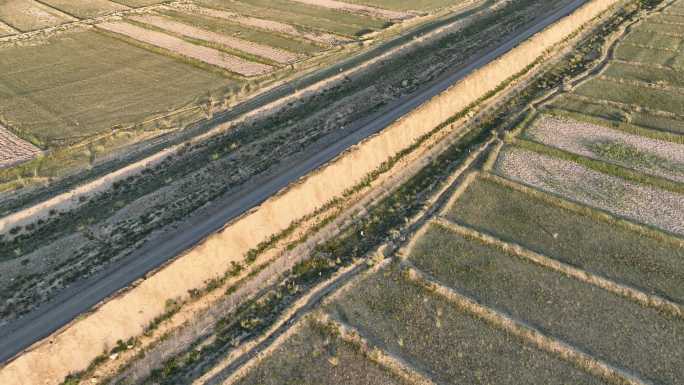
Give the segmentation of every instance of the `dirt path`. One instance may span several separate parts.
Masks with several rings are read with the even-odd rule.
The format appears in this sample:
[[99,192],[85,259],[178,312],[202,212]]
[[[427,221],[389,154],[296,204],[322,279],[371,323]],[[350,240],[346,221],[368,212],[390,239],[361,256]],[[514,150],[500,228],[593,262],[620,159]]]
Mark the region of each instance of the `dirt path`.
[[263,74],[272,70],[272,67],[264,64],[250,62],[214,49],[196,45],[170,35],[150,30],[125,22],[106,22],[96,25],[101,29],[126,36],[147,44],[168,50],[174,53],[197,60],[246,76],[254,76]]
[[169,31],[178,34],[192,38],[220,44],[229,48],[272,60],[279,63],[290,63],[295,61],[304,55],[300,55],[253,42],[221,34],[176,21],[167,17],[148,15],[143,16],[133,16],[130,19]]

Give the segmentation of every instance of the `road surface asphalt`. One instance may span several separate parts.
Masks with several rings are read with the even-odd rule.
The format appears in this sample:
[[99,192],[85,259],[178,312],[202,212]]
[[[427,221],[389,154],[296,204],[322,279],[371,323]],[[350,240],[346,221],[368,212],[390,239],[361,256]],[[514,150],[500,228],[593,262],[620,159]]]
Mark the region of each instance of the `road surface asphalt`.
[[536,19],[527,26],[515,32],[500,45],[471,58],[463,65],[456,68],[411,94],[366,119],[362,119],[346,129],[348,135],[313,154],[286,165],[281,172],[271,173],[258,183],[250,183],[251,189],[231,193],[212,204],[209,209],[201,211],[208,214],[195,216],[171,231],[148,243],[120,261],[109,266],[99,273],[62,291],[56,298],[23,317],[0,328],[0,362],[5,362],[34,343],[46,337],[95,305],[196,244],[225,225],[229,221],[256,206],[294,182],[331,160],[349,148],[381,130],[471,73],[504,54],[525,40],[584,4],[588,0],[571,0],[566,4],[544,16]]

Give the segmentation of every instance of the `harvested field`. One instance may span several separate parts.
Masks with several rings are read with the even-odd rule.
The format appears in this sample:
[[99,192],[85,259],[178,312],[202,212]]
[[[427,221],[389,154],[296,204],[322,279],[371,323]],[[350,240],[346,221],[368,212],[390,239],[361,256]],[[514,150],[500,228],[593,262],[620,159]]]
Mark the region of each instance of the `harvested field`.
[[0,168],[3,168],[18,164],[32,159],[40,154],[41,150],[30,143],[19,138],[0,124]]
[[613,106],[572,97],[572,95],[564,95],[553,100],[549,105],[549,107],[564,114],[564,111],[570,112],[573,118],[581,119],[594,117],[602,120],[607,125],[617,127],[622,123],[629,122],[634,125],[650,129],[675,133],[684,133],[684,120],[651,114],[644,112],[629,111]]
[[374,7],[332,0],[291,0],[301,3],[338,10],[355,13],[365,14],[373,17],[382,18],[390,20],[401,20],[410,18],[412,15],[404,12],[400,12]]
[[653,20],[649,18],[649,22],[640,25],[639,30],[648,32],[652,32],[657,33],[674,36],[684,36],[684,24],[667,22],[663,23],[653,22]]
[[57,10],[44,5],[34,0],[8,0],[0,3],[0,21],[1,21],[20,31],[25,32],[59,25],[68,22],[78,20]]
[[267,46],[202,29],[186,24],[175,21],[173,19],[157,16],[147,15],[145,16],[137,16],[131,17],[132,20],[150,25],[177,34],[192,38],[219,44],[232,49],[244,52],[280,63],[289,63],[295,61],[300,56],[296,54]]
[[525,131],[524,137],[551,147],[558,148],[579,155],[616,164],[639,171],[677,181],[684,182],[684,145],[651,139],[625,133],[600,126],[567,119],[544,116],[536,121],[532,127]]
[[[276,21],[240,15],[232,12],[209,8],[193,6],[185,9],[196,15],[198,14],[231,22],[239,25],[296,37],[328,45],[335,45],[348,40],[338,36],[321,32],[317,32],[311,31],[288,24]],[[242,36],[245,31],[241,31]]]
[[640,30],[635,30],[628,34],[623,43],[658,49],[677,51],[681,48],[682,42],[682,38],[648,31]]
[[450,7],[465,2],[460,0],[455,1],[453,0],[345,0],[345,2],[356,4],[362,4],[366,5],[390,10],[401,11],[419,10],[420,11],[431,11],[442,8]]
[[574,92],[579,95],[585,96],[596,99],[605,100],[634,105],[657,111],[662,111],[684,116],[684,93],[675,92],[668,90],[657,89],[645,86],[639,86],[606,79],[594,79],[579,86]]
[[477,179],[466,191],[448,212],[447,219],[463,224],[508,242],[514,242],[534,251],[615,281],[622,282],[648,293],[658,295],[684,304],[684,250],[680,248],[606,222],[595,219],[543,201],[537,198],[486,179]]
[[21,136],[34,137],[46,146],[56,139],[87,136],[109,130],[117,124],[132,124],[158,113],[180,108],[193,102],[199,94],[238,86],[236,81],[194,67],[165,56],[142,49],[91,30],[59,35],[50,39],[48,44],[0,49],[0,114]]
[[176,54],[216,66],[235,73],[246,76],[254,76],[263,74],[272,70],[272,67],[267,65],[248,61],[213,49],[201,46],[195,45],[173,36],[147,29],[125,22],[107,22],[98,24],[98,28],[111,32],[123,35],[141,42],[170,51]]
[[381,29],[387,26],[386,21],[361,15],[357,15],[305,4],[291,2],[284,0],[247,0],[239,1],[217,0],[198,0],[198,3],[204,6],[230,11],[246,16],[273,20],[316,30],[352,37],[359,36],[371,31]]
[[129,9],[128,7],[108,0],[41,0],[46,4],[67,14],[80,18],[92,18],[118,11]]
[[636,373],[638,377],[662,384],[676,384],[684,375],[684,367],[680,364],[684,358],[684,345],[677,336],[684,335],[684,323],[678,318],[670,318],[652,309],[537,265],[507,254],[494,247],[461,236],[438,225],[431,225],[430,229],[417,243],[409,258],[417,267],[443,284],[469,296],[483,306],[500,311],[515,319],[537,328],[603,361]]
[[[172,19],[199,28],[226,36],[231,36],[258,46],[266,46],[271,47],[277,51],[283,51],[291,55],[303,56],[316,54],[321,52],[325,49],[321,45],[305,39],[301,37],[285,36],[279,32],[269,31],[259,27],[245,26],[235,21],[242,17],[236,16],[229,20],[224,18],[220,18],[192,10],[188,10],[181,12],[173,10],[162,11],[167,16]],[[216,12],[222,13],[225,11],[217,11]],[[230,17],[227,14],[222,16]],[[255,18],[246,18],[251,20]]]
[[352,345],[331,334],[330,330],[314,322],[306,322],[297,333],[291,336],[259,365],[236,384],[245,385],[278,385],[285,384],[318,385],[335,385],[339,384],[360,385],[372,384],[385,385],[401,385],[406,383],[389,372],[371,361],[360,352]]
[[525,344],[516,337],[492,327],[483,321],[457,310],[453,304],[406,281],[398,269],[390,268],[360,282],[343,298],[327,307],[330,313],[361,331],[367,339],[424,371],[438,384],[563,384],[597,384],[601,382],[569,364]]
[[680,55],[676,51],[652,49],[652,48],[637,46],[629,44],[619,44],[614,55],[615,59],[630,62],[652,64],[674,68],[675,62]]
[[612,62],[603,73],[603,75],[619,79],[625,79],[638,81],[653,84],[657,84],[661,86],[672,86],[684,88],[684,72],[669,69],[618,62]]
[[611,176],[594,171],[575,163],[546,156],[534,152],[513,147],[504,148],[496,163],[496,172],[505,177],[560,196],[572,200],[598,208],[635,221],[660,228],[675,234],[684,235],[684,211],[680,209],[684,206],[684,196],[655,188],[632,183],[617,177]]

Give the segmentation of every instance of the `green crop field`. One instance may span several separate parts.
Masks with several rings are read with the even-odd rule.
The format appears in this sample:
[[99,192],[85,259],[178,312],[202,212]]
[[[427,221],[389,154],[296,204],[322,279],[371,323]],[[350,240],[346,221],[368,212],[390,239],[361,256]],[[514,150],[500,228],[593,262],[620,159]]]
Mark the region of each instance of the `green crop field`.
[[365,32],[384,28],[388,22],[379,19],[298,3],[281,0],[247,0],[239,1],[215,0],[199,0],[198,3],[204,6],[227,10],[254,17],[269,19],[342,35],[351,36],[356,36]]
[[624,41],[625,43],[648,47],[659,49],[675,50],[679,50],[682,43],[682,38],[658,33],[645,30],[635,30],[628,35]]
[[618,62],[614,62],[608,66],[603,74],[610,77],[621,79],[635,80],[647,83],[656,83],[680,87],[684,87],[684,72],[669,69],[653,67],[649,67]]
[[661,50],[627,44],[620,44],[615,51],[615,57],[616,59],[625,61],[649,64],[654,64],[664,66],[671,66],[674,60],[679,56],[677,52],[666,50]]
[[86,136],[109,130],[115,125],[133,124],[153,115],[168,112],[191,103],[199,96],[212,90],[221,91],[239,85],[235,81],[210,72],[204,71],[170,58],[131,45],[96,32],[89,31],[56,36],[47,44],[25,47],[4,48],[0,50],[0,116],[4,124],[46,147],[55,139]]

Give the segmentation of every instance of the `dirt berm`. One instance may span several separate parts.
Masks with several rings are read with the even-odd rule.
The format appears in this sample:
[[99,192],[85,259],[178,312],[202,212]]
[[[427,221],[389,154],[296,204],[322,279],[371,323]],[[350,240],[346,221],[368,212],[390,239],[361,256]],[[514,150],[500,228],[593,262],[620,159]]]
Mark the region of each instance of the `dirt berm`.
[[33,346],[0,369],[0,385],[59,384],[68,373],[84,370],[94,358],[116,345],[116,341],[139,335],[154,318],[164,312],[166,300],[187,296],[190,289],[203,287],[207,280],[217,277],[229,268],[231,261],[243,261],[245,253],[273,235],[285,229],[294,221],[312,212],[357,183],[395,154],[411,146],[417,139],[462,110],[510,78],[522,71],[551,48],[620,0],[592,0],[573,13],[554,24],[493,62],[480,69],[377,134],[367,139],[256,208],[230,223],[197,246],[177,258],[146,279],[103,304],[94,311],[74,321],[60,331]]

